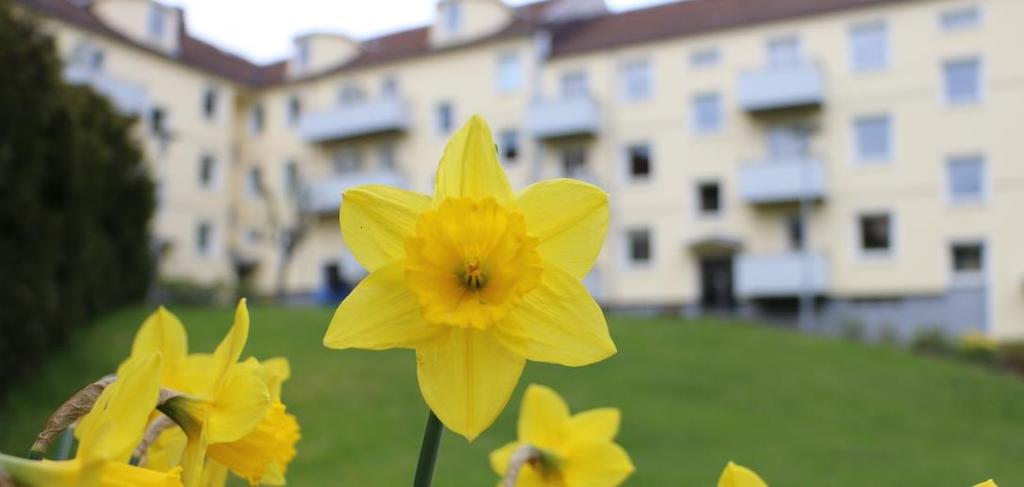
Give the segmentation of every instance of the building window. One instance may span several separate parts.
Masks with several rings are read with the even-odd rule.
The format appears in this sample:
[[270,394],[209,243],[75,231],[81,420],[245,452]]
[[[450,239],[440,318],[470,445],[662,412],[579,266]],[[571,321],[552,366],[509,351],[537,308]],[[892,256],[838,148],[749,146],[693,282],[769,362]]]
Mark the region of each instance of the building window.
[[287,194],[292,195],[297,195],[300,191],[300,178],[298,164],[295,160],[289,160],[284,164],[283,171],[283,185]]
[[630,265],[637,266],[649,265],[653,259],[651,232],[650,229],[644,228],[639,229],[633,229],[628,231],[626,241],[628,261]]
[[716,48],[705,48],[691,53],[690,58],[690,66],[696,69],[707,68],[718,65],[720,61],[720,51]]
[[341,89],[339,93],[339,103],[342,105],[351,105],[356,104],[362,101],[366,98],[365,93],[359,86],[352,84],[346,84]]
[[205,89],[202,100],[202,109],[205,120],[214,120],[217,116],[219,101],[219,92],[217,88],[212,86]]
[[216,161],[212,155],[208,154],[205,154],[200,157],[199,164],[199,172],[198,177],[200,186],[204,188],[210,189],[214,187],[217,181],[217,170]]
[[979,6],[968,6],[966,7],[943,11],[940,15],[939,20],[942,30],[951,32],[972,29],[978,27],[981,22],[981,12]]
[[699,182],[696,187],[697,195],[697,208],[699,216],[717,216],[721,214],[723,209],[721,185],[718,181]]
[[255,135],[262,133],[264,126],[264,118],[265,118],[263,106],[261,104],[257,104],[250,107],[249,118],[249,127],[250,133]]
[[151,133],[158,136],[167,136],[166,115],[165,109],[159,107],[151,108],[149,119]]
[[951,104],[968,104],[980,101],[981,95],[981,62],[977,57],[959,60],[949,61],[943,64],[944,91],[947,102]]
[[649,179],[653,169],[651,151],[649,145],[645,144],[638,144],[627,147],[627,168],[629,179],[635,181],[645,181]]
[[519,90],[522,82],[522,69],[519,55],[515,53],[505,53],[498,56],[497,67],[497,89],[499,93],[507,93]]
[[195,238],[197,255],[207,256],[212,254],[213,246],[213,227],[211,223],[203,221],[197,224]]
[[860,248],[863,254],[872,255],[887,255],[891,253],[893,244],[892,217],[887,213],[872,213],[859,216],[858,226],[859,230]]
[[261,198],[264,189],[262,169],[257,166],[250,167],[246,177],[246,191],[250,198]]
[[296,42],[296,60],[300,70],[307,70],[311,62],[311,47],[308,39],[301,39]]
[[978,282],[984,272],[985,266],[985,253],[983,244],[976,242],[961,242],[952,244],[950,248],[950,260],[953,279],[956,283]]
[[517,130],[509,129],[501,132],[500,137],[500,149],[503,160],[508,163],[515,162],[518,156],[519,151],[518,134]]
[[377,150],[378,162],[378,167],[382,170],[393,170],[396,166],[396,146],[394,142],[381,142],[378,146]]
[[692,126],[694,132],[703,134],[714,133],[721,131],[723,124],[723,118],[721,98],[716,92],[694,96],[692,100]]
[[785,220],[787,242],[789,250],[796,252],[803,251],[805,247],[805,226],[803,216],[798,213],[794,213],[787,216]]
[[767,48],[768,66],[776,68],[790,67],[800,64],[802,56],[799,38],[795,37],[785,37],[772,39],[767,42]]
[[588,82],[586,72],[582,71],[571,71],[562,74],[560,78],[560,90],[563,97],[576,97],[587,96],[589,93]]
[[460,29],[462,18],[461,6],[458,2],[458,0],[450,0],[442,5],[442,13],[444,26],[447,32],[452,33],[456,33]]
[[807,127],[798,125],[780,125],[782,126],[771,127],[766,133],[768,152],[772,160],[781,161],[806,158],[810,151],[810,140],[811,132]]
[[398,80],[394,75],[384,77],[381,81],[381,96],[385,98],[393,98],[398,96],[399,87]]
[[623,65],[620,72],[620,81],[623,101],[642,101],[650,98],[652,93],[652,76],[650,64],[645,61],[635,61]]
[[953,202],[978,202],[984,198],[984,179],[985,167],[984,158],[978,155],[953,157],[947,160],[948,198]]
[[298,124],[302,115],[302,101],[298,94],[293,94],[289,96],[287,103],[287,112],[289,125],[294,126]]
[[96,72],[102,71],[105,60],[104,52],[88,40],[84,40],[76,44],[71,53],[69,59],[69,64],[78,67],[87,68],[89,71]]
[[444,135],[448,134],[453,130],[454,120],[453,105],[449,102],[442,102],[437,105],[436,110],[436,126],[439,134]]
[[891,157],[891,122],[888,115],[871,116],[861,117],[855,120],[854,124],[856,160],[863,162],[889,161]]
[[333,161],[333,170],[335,174],[341,175],[354,173],[362,170],[362,154],[357,150],[349,148],[344,148],[339,150],[334,154]]
[[562,171],[563,177],[579,179],[583,179],[587,177],[587,154],[586,149],[582,146],[575,145],[562,148],[560,155]]
[[889,63],[889,47],[887,26],[883,23],[872,23],[854,26],[850,32],[851,58],[852,70],[859,72],[874,71],[886,68]]
[[166,13],[163,7],[155,3],[150,5],[147,24],[147,31],[150,38],[154,40],[160,40],[165,36]]

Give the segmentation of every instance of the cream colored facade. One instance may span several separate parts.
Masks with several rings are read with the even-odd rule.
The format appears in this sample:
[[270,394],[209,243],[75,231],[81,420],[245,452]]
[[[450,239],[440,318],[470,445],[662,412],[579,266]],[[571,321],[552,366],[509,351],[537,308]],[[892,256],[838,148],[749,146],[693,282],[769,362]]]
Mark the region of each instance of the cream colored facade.
[[[569,24],[596,30],[631,15],[636,19],[658,17],[658,11],[607,14],[600,2],[559,0],[514,9],[496,0],[444,0],[414,54],[386,55],[407,33],[359,43],[344,36],[318,33],[297,38],[294,57],[276,67],[282,78],[262,84],[226,78],[174,59],[177,39],[148,38],[154,18],[148,0],[96,0],[90,8],[111,27],[153,50],[52,17],[44,17],[69,60],[84,41],[104,52],[103,74],[145,90],[148,110],[163,107],[171,136],[164,149],[148,127],[139,126],[162,191],[155,234],[169,246],[161,271],[167,276],[233,283],[242,267],[258,289],[273,293],[280,277],[281,232],[304,220],[306,230],[283,282],[290,293],[309,294],[324,289],[332,272],[351,282],[361,274],[338,233],[336,208],[342,188],[377,181],[429,193],[435,165],[449,133],[474,112],[488,119],[504,157],[506,134],[515,134],[516,158],[504,160],[511,179],[519,189],[540,178],[572,176],[593,181],[611,194],[612,218],[606,248],[587,284],[609,307],[699,313],[719,308],[760,317],[795,317],[801,298],[813,321],[837,328],[856,321],[875,334],[939,327],[953,334],[975,329],[997,338],[1024,337],[1024,230],[1017,223],[1024,204],[1024,141],[1016,134],[1024,108],[1024,58],[1013,48],[1024,44],[1024,3],[1017,0],[947,0],[849,1],[849,6],[706,29],[627,39],[608,33],[609,43],[582,48]],[[214,185],[198,184],[199,165],[205,154],[218,161]],[[197,250],[198,227],[207,222],[212,229],[212,248]],[[204,96],[211,87],[218,92],[216,116],[204,116]],[[878,236],[861,217],[889,222]],[[181,13],[169,8],[165,21],[176,22]],[[950,101],[950,90],[973,99]]]

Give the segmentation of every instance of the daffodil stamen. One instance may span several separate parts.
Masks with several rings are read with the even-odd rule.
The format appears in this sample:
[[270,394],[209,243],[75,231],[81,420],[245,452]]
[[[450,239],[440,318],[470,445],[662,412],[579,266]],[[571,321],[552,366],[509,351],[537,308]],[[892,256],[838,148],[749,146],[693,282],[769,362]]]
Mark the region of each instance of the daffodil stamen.
[[486,279],[478,261],[476,260],[472,260],[465,264],[465,270],[463,273],[463,279],[467,288],[471,290],[479,290],[485,286]]

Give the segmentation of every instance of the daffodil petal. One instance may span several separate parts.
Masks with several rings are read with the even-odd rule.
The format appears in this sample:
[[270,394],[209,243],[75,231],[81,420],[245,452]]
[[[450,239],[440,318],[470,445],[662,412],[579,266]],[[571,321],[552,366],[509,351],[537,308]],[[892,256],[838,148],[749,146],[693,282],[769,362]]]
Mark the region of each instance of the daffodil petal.
[[267,385],[272,401],[280,401],[282,384],[290,377],[291,373],[289,361],[283,357],[275,357],[262,362],[258,362],[258,367],[262,378]]
[[430,206],[430,199],[425,195],[381,185],[370,185],[353,188],[344,193],[339,216],[342,235],[347,247],[368,272],[372,272],[395,260],[405,258],[404,241],[413,232],[420,214]]
[[214,378],[215,387],[221,387],[226,379],[227,372],[239,359],[247,341],[249,332],[250,321],[245,299],[241,298],[238,302],[235,313],[233,325],[227,334],[218,345],[213,355],[213,364],[214,369],[209,372]]
[[331,321],[323,342],[325,346],[336,349],[355,348],[375,350],[394,348],[412,348],[422,341],[443,331],[443,327],[428,325],[422,317],[420,304],[405,284],[405,261],[397,261],[368,275],[339,306]]
[[431,409],[448,428],[472,441],[493,422],[507,404],[525,365],[525,359],[520,352],[495,333],[479,330],[450,327],[443,334],[416,348],[418,380],[423,397]]
[[169,386],[174,381],[173,377],[187,354],[187,335],[184,327],[179,319],[172,312],[161,306],[145,320],[137,332],[132,343],[131,356],[136,357],[146,356],[159,351],[163,358],[163,383]]
[[615,408],[600,408],[582,412],[573,416],[569,421],[569,437],[577,439],[582,439],[588,441],[612,441],[618,433],[621,419],[621,412]]
[[44,460],[40,461],[24,459],[0,453],[0,471],[4,471],[17,485],[36,486],[51,486],[74,485],[81,469],[81,461],[77,460],[61,461],[54,461]]
[[566,434],[570,417],[568,405],[553,389],[541,385],[531,384],[526,391],[522,402],[518,425],[518,440],[542,449],[550,449],[555,448]]
[[718,487],[767,487],[767,484],[753,471],[745,467],[736,464],[730,461],[724,469],[718,481]]
[[218,377],[211,373],[214,368],[214,357],[212,354],[194,353],[189,355],[182,361],[179,372],[176,376],[177,387],[173,389],[186,393],[198,396],[205,397],[211,395],[216,384],[215,381]]
[[166,487],[181,487],[181,468],[175,468],[165,472],[160,472],[123,463],[111,462],[104,467],[102,474],[101,486]]
[[608,326],[601,310],[583,285],[567,272],[548,265],[543,271],[540,285],[525,296],[520,304],[511,311],[507,319],[512,324],[509,328],[525,335],[527,359],[572,366],[588,365],[605,359],[615,354],[617,350],[609,334]]
[[161,356],[158,352],[146,356],[129,359],[119,370],[117,380],[106,388],[94,404],[92,410],[81,419],[75,431],[80,443],[78,456],[88,463],[95,460],[121,462],[127,462],[137,444],[142,437],[150,416],[156,405],[160,388]]
[[507,470],[512,456],[522,443],[515,441],[513,441],[491,452],[489,459],[493,471],[500,476],[504,476]]
[[211,444],[236,441],[254,430],[259,423],[266,415],[271,403],[269,393],[266,385],[255,368],[244,364],[238,364],[230,368],[223,386],[211,405],[205,426],[207,442]]
[[435,205],[446,198],[466,197],[478,200],[491,196],[502,205],[510,207],[516,203],[504,170],[498,159],[496,150],[489,126],[481,117],[474,115],[448,142],[437,171],[434,199]]
[[200,487],[223,487],[226,485],[229,471],[227,467],[213,460],[209,460],[205,465],[200,483]]
[[576,445],[564,460],[562,471],[566,485],[594,487],[615,487],[619,485],[634,472],[635,468],[625,450],[618,445],[610,442],[589,442]]
[[598,256],[605,241],[609,220],[608,196],[602,189],[590,184],[570,179],[555,179],[532,184],[523,191],[517,201],[518,209],[525,214],[529,233],[539,239],[538,251],[546,262],[552,263],[567,271],[578,280],[582,280],[589,272]]
[[986,481],[975,485],[974,487],[998,487],[994,480],[990,479]]

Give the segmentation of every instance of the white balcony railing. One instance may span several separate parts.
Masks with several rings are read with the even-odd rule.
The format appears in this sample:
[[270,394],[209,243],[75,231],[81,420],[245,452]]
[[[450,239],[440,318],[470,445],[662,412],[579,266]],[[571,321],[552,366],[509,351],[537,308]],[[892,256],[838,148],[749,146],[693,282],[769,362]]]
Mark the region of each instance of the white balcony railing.
[[358,186],[372,184],[381,184],[403,188],[408,187],[405,178],[395,170],[377,170],[373,171],[355,173],[348,175],[337,175],[328,177],[307,186],[305,193],[307,209],[315,213],[338,213],[342,199],[342,194],[347,190]]
[[770,67],[745,72],[740,75],[738,85],[738,96],[741,107],[751,112],[820,105],[824,102],[824,79],[821,69],[814,63],[804,62],[789,66]]
[[761,161],[743,166],[740,171],[740,190],[742,198],[749,203],[761,204],[768,203],[779,203],[822,199],[826,196],[827,186],[824,165],[821,160],[813,158],[792,158]]
[[65,79],[69,84],[90,86],[97,92],[111,100],[114,106],[123,113],[130,115],[143,115],[149,107],[149,100],[146,89],[141,85],[118,79],[107,74],[87,66],[70,65],[65,68],[64,73]]
[[803,293],[822,294],[828,289],[828,266],[827,259],[819,254],[808,252],[793,252],[774,255],[741,255],[735,260],[736,273],[736,291],[740,297],[753,298],[798,296]]
[[594,135],[600,130],[600,110],[598,102],[590,96],[565,96],[556,98],[536,100],[529,106],[526,119],[526,125],[529,132],[541,139],[546,139],[582,135]]
[[403,99],[395,97],[382,97],[352,103],[325,110],[309,113],[302,116],[299,125],[299,132],[304,139],[313,142],[328,142],[381,133],[406,131],[410,125],[410,115],[407,103]]

